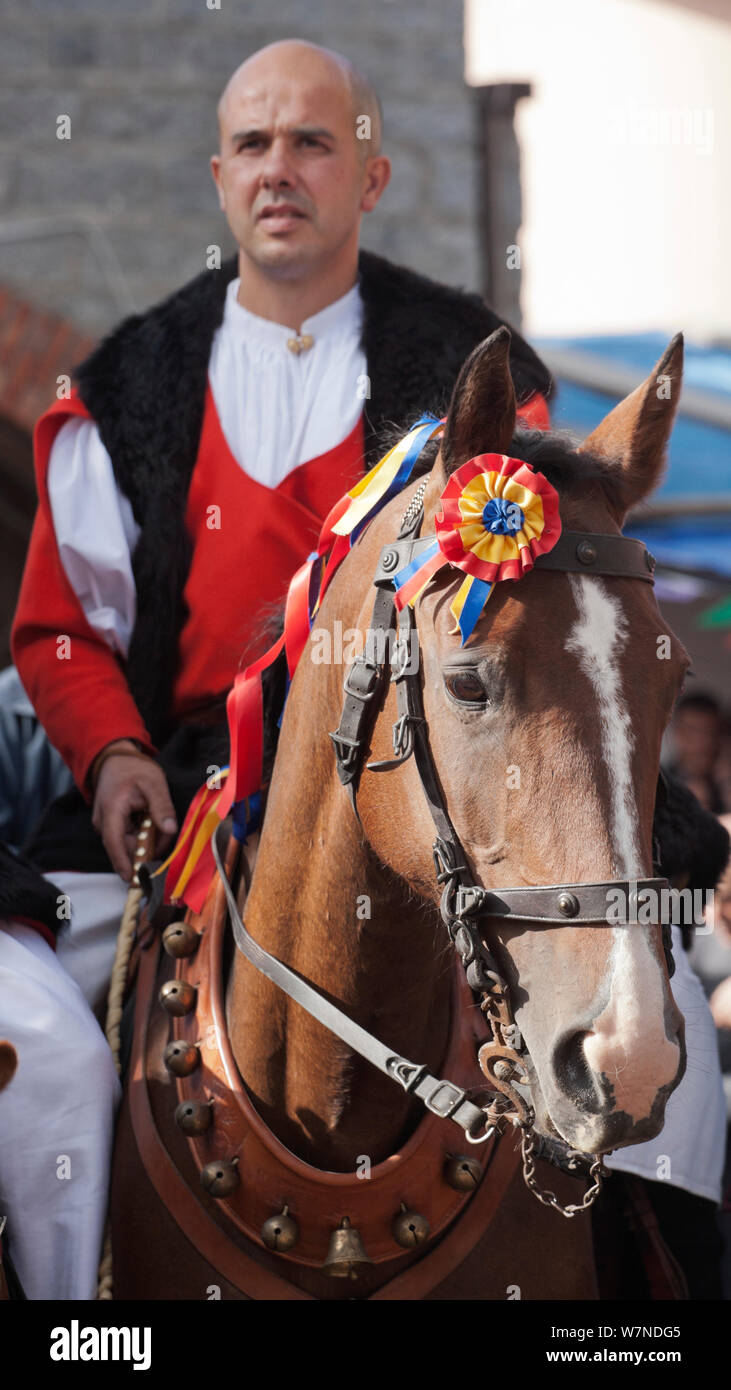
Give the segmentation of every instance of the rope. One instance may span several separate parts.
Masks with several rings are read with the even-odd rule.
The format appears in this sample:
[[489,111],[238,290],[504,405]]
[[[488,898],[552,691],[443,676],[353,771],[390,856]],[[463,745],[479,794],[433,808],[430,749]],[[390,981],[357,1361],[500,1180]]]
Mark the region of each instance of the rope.
[[[152,822],[147,816],[141,824],[134,856],[133,873],[119,929],[108,995],[105,1031],[117,1072],[121,1077],[121,1026],[128,967],[139,918],[139,909],[143,894],[137,871],[148,856],[148,838]],[[97,1300],[113,1300],[113,1271],[110,1221],[108,1217],[106,1227],[103,1250],[98,1273]]]

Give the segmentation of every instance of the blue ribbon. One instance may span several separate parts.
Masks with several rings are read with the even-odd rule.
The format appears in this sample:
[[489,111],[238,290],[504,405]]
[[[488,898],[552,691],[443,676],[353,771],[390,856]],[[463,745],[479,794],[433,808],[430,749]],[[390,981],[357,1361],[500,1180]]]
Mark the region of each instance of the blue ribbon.
[[488,500],[482,511],[482,521],[486,530],[494,534],[515,534],[522,529],[524,522],[524,513],[518,504],[507,499],[498,497],[493,497]]
[[395,591],[397,591],[430,559],[435,555],[439,547],[436,539],[428,546],[407,565],[395,575],[394,580]]
[[[378,511],[397,494],[409,481],[414,465],[434,431],[434,425],[440,422],[441,418],[426,411],[414,424],[411,428],[423,427],[412,442],[397,471],[390,485],[377,504]],[[375,514],[372,512],[357,525],[351,534],[351,545],[353,545]]]
[[260,827],[262,816],[262,797],[261,792],[256,792],[249,797],[235,803],[232,808],[233,834],[236,840],[241,843],[246,843],[247,835]]
[[462,637],[461,646],[464,646],[471,635],[481,614],[485,604],[490,595],[493,584],[473,576],[471,585],[461,611],[458,622]]

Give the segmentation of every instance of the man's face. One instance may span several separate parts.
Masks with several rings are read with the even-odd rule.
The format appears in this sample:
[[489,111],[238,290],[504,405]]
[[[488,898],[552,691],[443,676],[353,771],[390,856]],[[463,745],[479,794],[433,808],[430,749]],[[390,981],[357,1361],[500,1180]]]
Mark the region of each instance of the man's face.
[[673,732],[676,755],[683,772],[688,776],[707,776],[712,773],[719,749],[720,720],[711,710],[687,708],[679,711],[674,722]]
[[374,206],[387,180],[382,177],[385,158],[362,160],[348,86],[343,78],[304,61],[302,75],[284,71],[244,75],[225,100],[221,116],[221,154],[212,158],[212,169],[229,226],[240,248],[257,266],[276,277],[296,279],[326,262],[353,234],[357,238],[361,212]]

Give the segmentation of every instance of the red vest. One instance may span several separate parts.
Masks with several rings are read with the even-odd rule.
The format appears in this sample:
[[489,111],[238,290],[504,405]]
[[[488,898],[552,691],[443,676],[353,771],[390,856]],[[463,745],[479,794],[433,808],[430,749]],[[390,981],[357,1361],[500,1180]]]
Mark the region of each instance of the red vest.
[[174,683],[174,714],[180,719],[200,700],[228,692],[236,673],[267,648],[272,638],[260,635],[262,619],[277,603],[283,606],[290,578],[315,546],[322,522],[333,504],[356,483],[364,468],[362,415],[349,435],[334,448],[292,470],[275,489],[261,484],[244,471],[233,456],[223,434],[209,384],[198,455],[188,497],[185,523],[193,544],[193,557],[183,596],[189,611],[179,641],[179,664]]
[[[224,439],[209,385],[198,455],[188,495],[186,524],[193,543],[193,558],[184,593],[188,612],[179,640],[179,663],[173,690],[173,713],[178,720],[229,688],[240,666],[252,658],[263,606],[283,602],[290,578],[313,547],[322,522],[333,503],[358,480],[363,471],[363,417],[339,446],[293,470],[274,490],[257,483],[238,465]],[[54,438],[66,418],[89,415],[79,397],[56,402],[37,423],[34,439],[38,503],[12,634],[12,655],[25,688],[50,739],[65,758],[81,791],[88,792],[86,777],[96,754],[108,743],[122,737],[137,739],[149,752],[154,750],[125,680],[123,666],[104,641],[92,630],[68,581],[58,553],[47,489],[48,462]],[[257,647],[264,651],[269,639],[261,636]]]

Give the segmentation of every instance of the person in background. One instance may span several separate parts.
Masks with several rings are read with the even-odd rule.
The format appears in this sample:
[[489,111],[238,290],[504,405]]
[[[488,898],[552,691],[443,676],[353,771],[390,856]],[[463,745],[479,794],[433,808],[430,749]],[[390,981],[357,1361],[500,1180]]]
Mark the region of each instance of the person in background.
[[0,841],[16,849],[28,838],[49,803],[73,787],[72,775],[59,753],[51,744],[22,685],[16,669],[11,666],[0,672]]
[[704,808],[718,815],[726,809],[716,777],[716,767],[721,749],[722,719],[721,709],[715,697],[708,693],[698,692],[683,696],[678,701],[671,729],[673,754],[668,770],[681,779],[693,792]]

